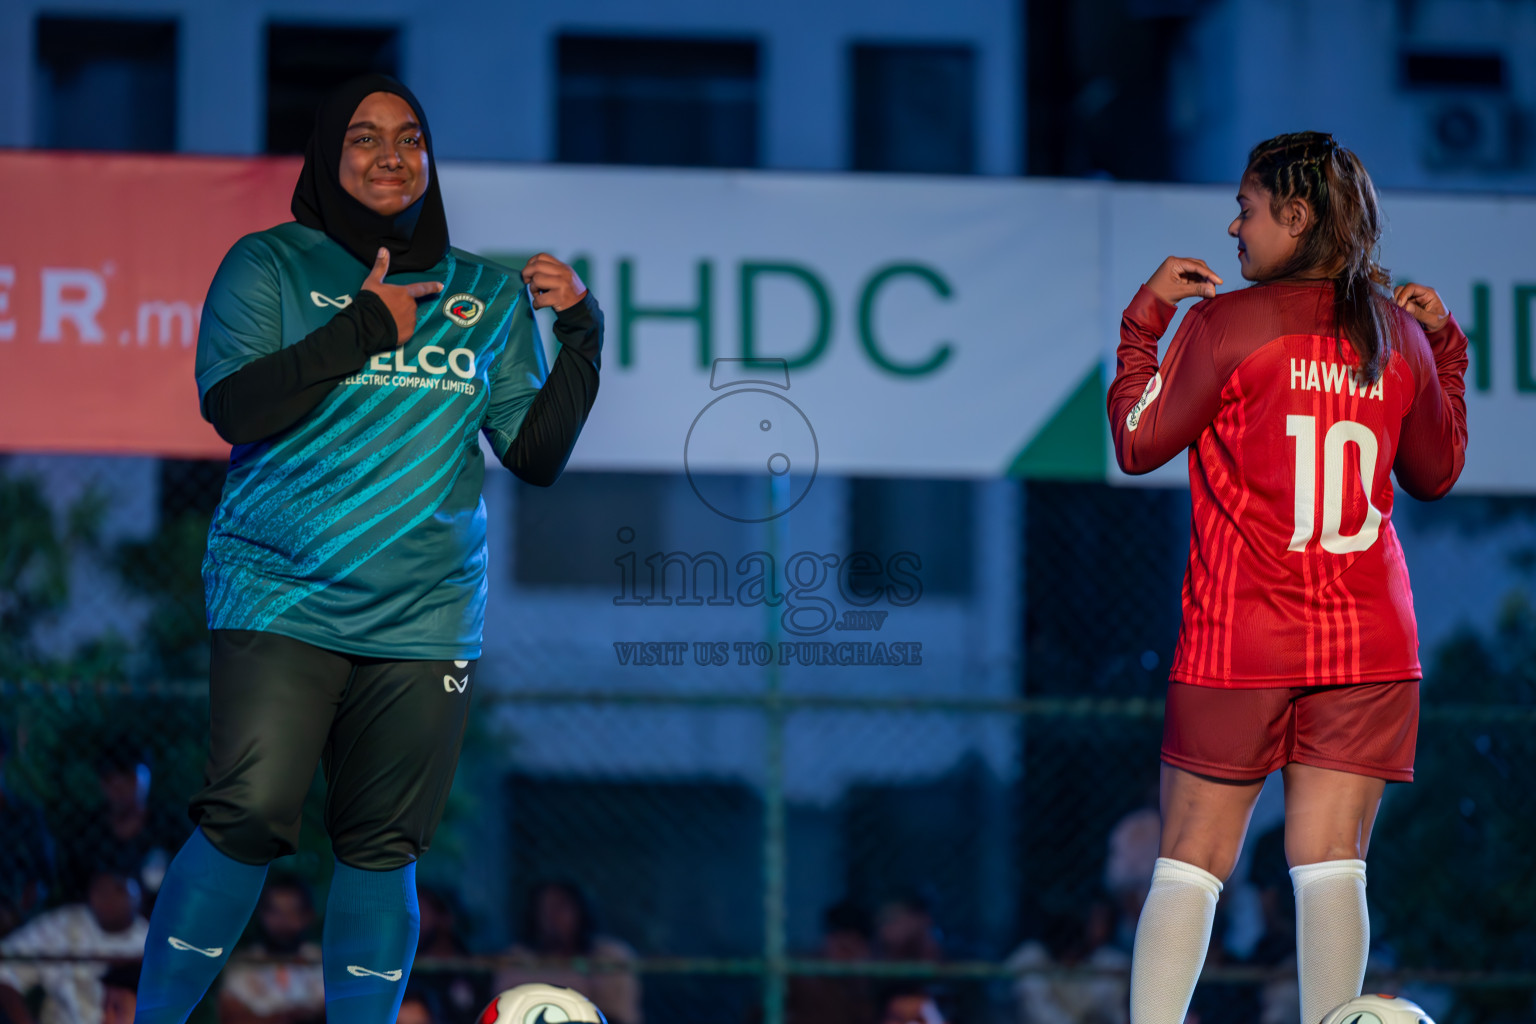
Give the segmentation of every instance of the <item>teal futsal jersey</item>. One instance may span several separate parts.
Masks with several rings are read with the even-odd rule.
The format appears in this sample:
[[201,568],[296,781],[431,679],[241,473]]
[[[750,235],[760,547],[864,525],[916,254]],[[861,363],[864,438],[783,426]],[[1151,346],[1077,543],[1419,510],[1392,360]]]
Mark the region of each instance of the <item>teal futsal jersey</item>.
[[[499,456],[508,449],[548,372],[526,289],[516,272],[452,248],[442,261],[426,272],[389,275],[389,284],[442,280],[445,290],[420,304],[415,332],[403,348],[370,359],[297,424],[263,441],[233,447],[225,488],[211,527],[203,571],[209,628],[269,631],[344,653],[395,659],[471,659],[480,657],[486,587],[486,527],[481,488],[485,466],[477,438],[482,429]],[[199,330],[196,365],[200,396],[243,365],[305,338],[352,302],[370,270],[321,231],[288,223],[240,239],[226,256],[210,288]]]

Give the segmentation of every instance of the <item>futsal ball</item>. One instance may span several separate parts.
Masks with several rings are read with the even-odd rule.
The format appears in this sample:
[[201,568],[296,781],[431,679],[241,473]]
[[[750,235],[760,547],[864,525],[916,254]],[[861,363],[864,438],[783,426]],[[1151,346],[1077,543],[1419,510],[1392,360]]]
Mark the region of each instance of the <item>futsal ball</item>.
[[1383,994],[1359,996],[1337,1007],[1324,1017],[1322,1024],[1435,1024],[1426,1012],[1415,1003],[1402,997]]
[[607,1024],[605,1017],[590,1000],[572,989],[537,983],[520,985],[501,993],[487,1006],[478,1019],[478,1024],[589,1024]]

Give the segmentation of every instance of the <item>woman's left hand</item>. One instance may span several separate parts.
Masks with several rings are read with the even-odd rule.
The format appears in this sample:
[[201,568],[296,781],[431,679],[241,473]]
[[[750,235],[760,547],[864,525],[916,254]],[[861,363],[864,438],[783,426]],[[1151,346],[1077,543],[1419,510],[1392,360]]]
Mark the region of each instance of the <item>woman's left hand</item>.
[[587,290],[580,278],[571,267],[546,253],[538,253],[527,262],[521,272],[522,280],[531,287],[535,308],[553,307],[557,312],[567,309],[581,301]]
[[1419,322],[1426,333],[1431,334],[1441,329],[1449,318],[1450,314],[1436,291],[1426,286],[1410,282],[1398,286],[1394,291],[1394,300],[1397,305],[1405,309]]

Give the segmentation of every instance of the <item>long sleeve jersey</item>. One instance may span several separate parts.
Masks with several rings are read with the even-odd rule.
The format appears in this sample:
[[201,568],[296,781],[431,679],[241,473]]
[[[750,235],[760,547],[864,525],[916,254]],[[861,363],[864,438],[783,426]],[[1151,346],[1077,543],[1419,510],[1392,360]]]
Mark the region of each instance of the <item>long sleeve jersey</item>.
[[[225,258],[210,289],[198,336],[197,381],[206,412],[216,412],[219,382],[342,321],[331,341],[345,351],[312,374],[319,381],[294,423],[254,430],[232,449],[228,478],[211,527],[203,571],[210,628],[271,631],[344,653],[401,659],[468,659],[480,656],[486,587],[486,515],[481,493],[484,465],[477,437],[483,432],[499,458],[538,483],[550,483],[566,462],[596,390],[602,321],[590,295],[560,338],[562,374],[549,374],[526,290],[516,272],[454,248],[430,271],[390,276],[390,283],[441,280],[444,292],[420,303],[416,327],[405,347],[392,348],[393,326],[382,304],[357,294],[368,269],[319,230],[289,223],[241,239]],[[278,377],[301,375],[304,368],[269,363]],[[365,342],[387,326],[385,347]]]
[[1408,572],[1392,522],[1392,471],[1408,494],[1428,500],[1445,495],[1461,473],[1467,441],[1465,399],[1466,337],[1452,319],[1429,338],[1403,309],[1382,310],[1392,348],[1376,382],[1360,381],[1353,347],[1338,340],[1333,325],[1331,281],[1295,281],[1255,286],[1202,301],[1190,309],[1159,366],[1158,344],[1176,310],[1143,286],[1123,314],[1117,372],[1108,394],[1109,419],[1119,465],[1128,473],[1146,473],[1188,449],[1193,519],[1181,629],[1170,678],[1185,683],[1229,688],[1322,685],[1418,679],[1422,676]]

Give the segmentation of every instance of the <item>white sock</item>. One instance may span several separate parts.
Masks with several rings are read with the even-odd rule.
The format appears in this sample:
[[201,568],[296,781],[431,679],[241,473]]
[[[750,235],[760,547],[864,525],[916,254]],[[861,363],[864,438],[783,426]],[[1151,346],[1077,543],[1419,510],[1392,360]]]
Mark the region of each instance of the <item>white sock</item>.
[[1130,992],[1131,1024],[1183,1024],[1207,952],[1222,881],[1201,868],[1169,858],[1158,858],[1136,930]]
[[1361,994],[1370,935],[1366,901],[1365,861],[1349,859],[1299,866],[1291,869],[1296,905],[1298,970],[1301,998],[1301,1019],[1304,1024],[1318,1024],[1331,1009]]

